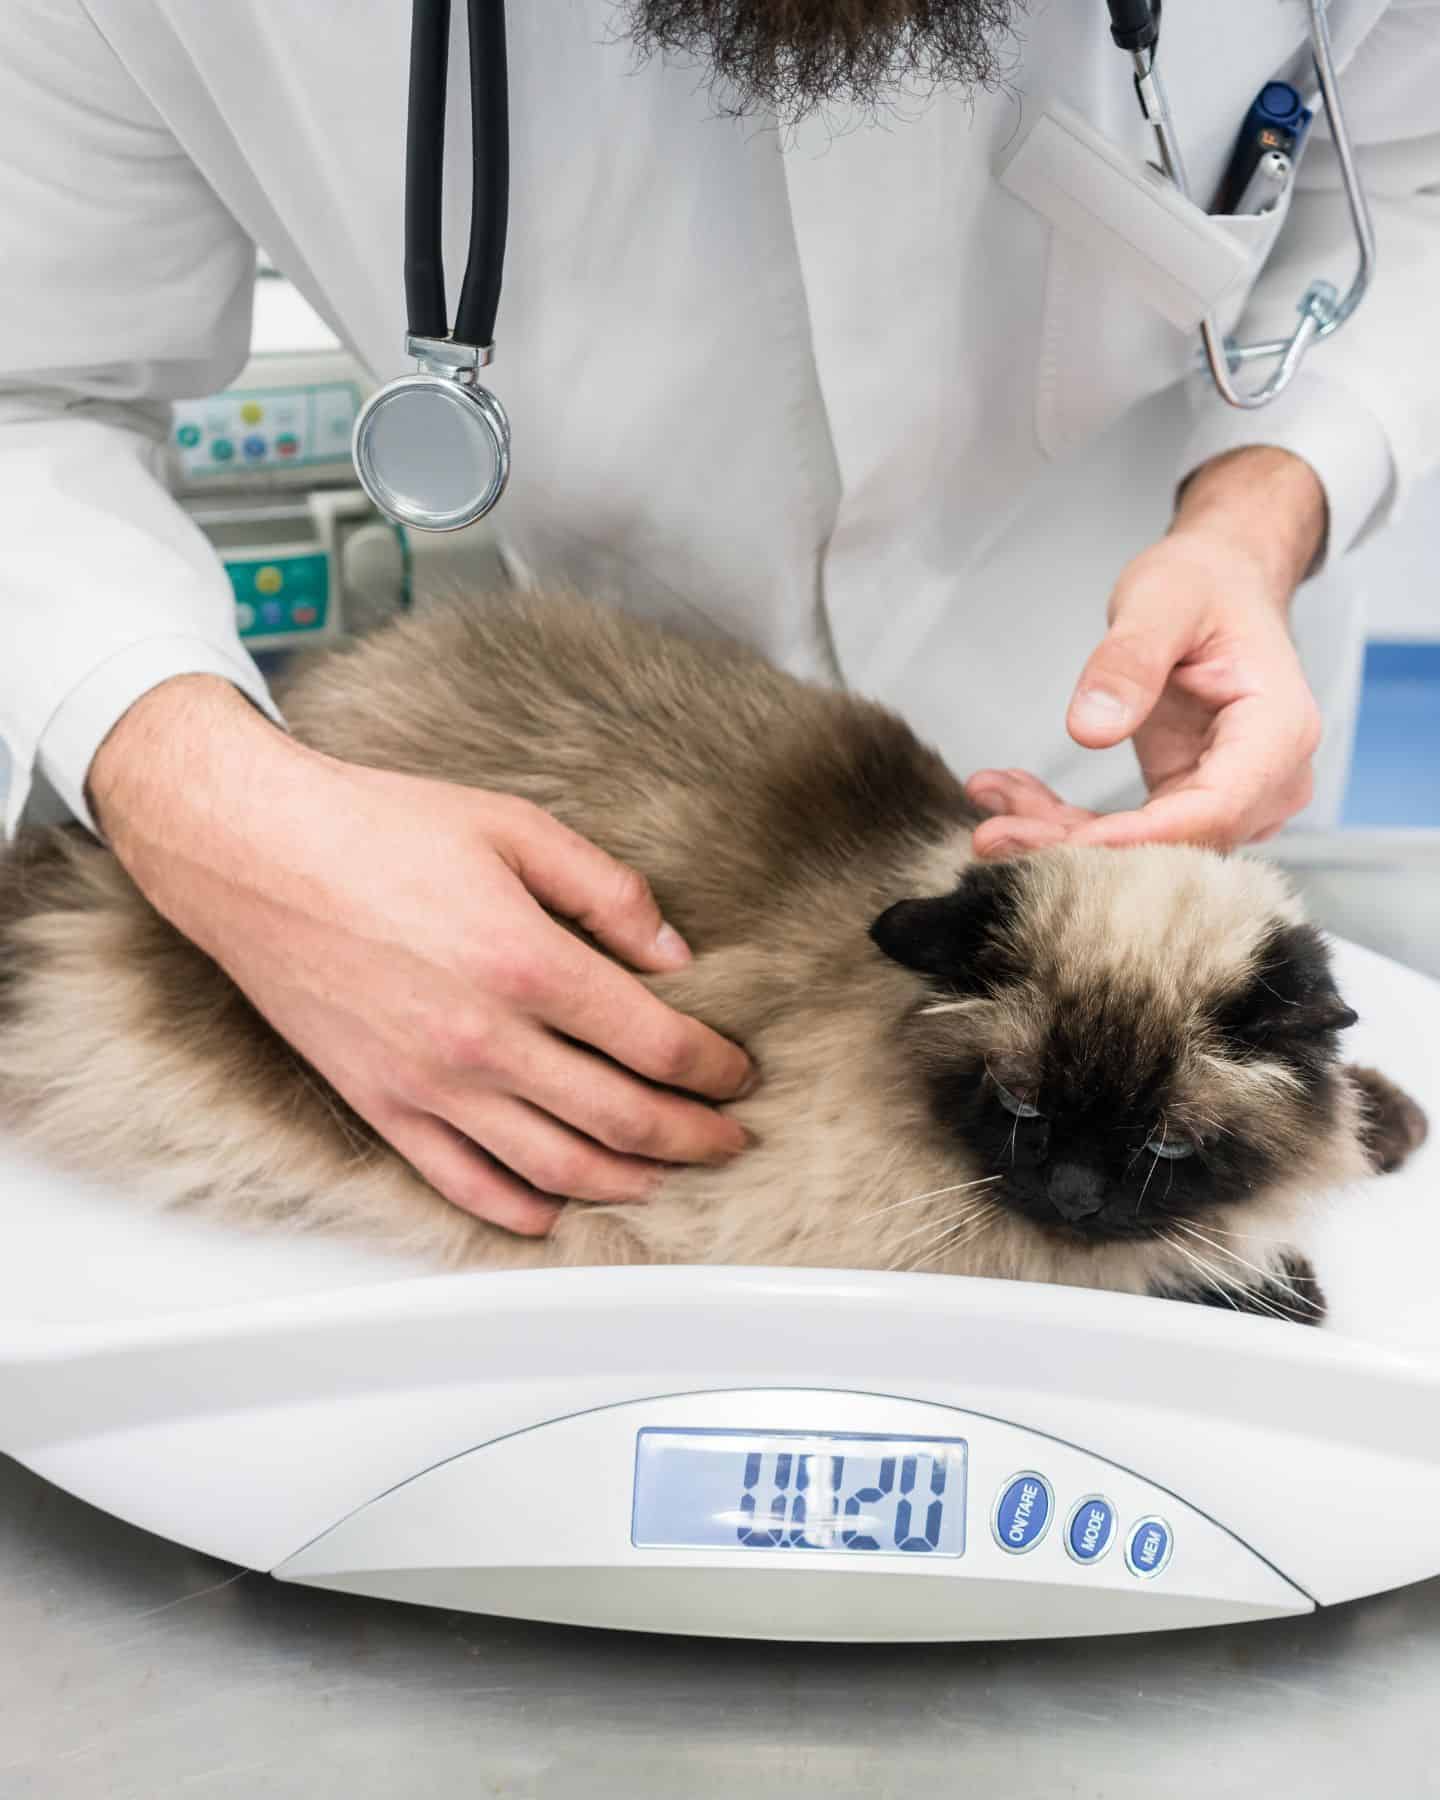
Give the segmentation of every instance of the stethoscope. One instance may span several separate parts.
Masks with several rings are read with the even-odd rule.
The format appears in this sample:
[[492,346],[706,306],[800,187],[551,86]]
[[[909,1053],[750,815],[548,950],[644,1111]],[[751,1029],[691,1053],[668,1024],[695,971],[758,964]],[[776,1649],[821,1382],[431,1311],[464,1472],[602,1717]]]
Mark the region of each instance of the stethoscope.
[[[509,142],[504,0],[467,0],[471,112],[472,186],[468,259],[453,327],[448,321],[441,242],[442,169],[450,0],[414,0],[409,77],[405,209],[406,353],[417,358],[417,371],[380,387],[358,414],[352,448],[358,479],[379,510],[400,525],[431,531],[457,530],[488,514],[505,491],[510,469],[510,425],[502,404],[476,377],[494,356],[493,331],[502,283],[508,208]],[[1225,339],[1212,318],[1201,322],[1203,356],[1220,396],[1233,407],[1258,410],[1286,391],[1313,344],[1333,334],[1353,315],[1369,283],[1375,260],[1374,234],[1341,103],[1326,13],[1328,0],[1308,0],[1312,54],[1359,251],[1358,270],[1344,298],[1327,280],[1313,280],[1298,303],[1299,322],[1289,338],[1242,345]],[[1157,63],[1162,0],[1108,0],[1113,40],[1134,59],[1136,96],[1155,135],[1164,172],[1182,194],[1193,199]],[[1244,393],[1232,380],[1240,365],[1274,359],[1277,366],[1260,389]]]
[[[1328,0],[1308,0],[1312,60],[1339,166],[1358,251],[1357,271],[1344,298],[1326,279],[1312,280],[1298,303],[1299,322],[1289,338],[1240,345],[1224,338],[1212,317],[1202,321],[1200,331],[1204,360],[1220,396],[1233,407],[1254,411],[1270,403],[1288,388],[1313,344],[1335,333],[1356,311],[1372,278],[1376,254],[1373,226],[1357,168],[1340,94],[1327,18]],[[1184,197],[1193,198],[1157,64],[1162,0],[1108,0],[1113,40],[1134,59],[1136,92],[1144,115],[1155,134],[1164,172]],[[1232,374],[1244,363],[1278,359],[1273,373],[1259,389],[1245,393],[1235,386]]]
[[490,511],[504,492],[510,469],[510,425],[499,399],[476,379],[493,358],[493,335],[502,282],[508,214],[509,142],[504,0],[467,0],[472,180],[468,258],[453,327],[448,322],[442,249],[442,174],[450,12],[449,0],[414,0],[409,77],[405,202],[406,353],[417,358],[417,372],[385,384],[365,404],[356,421],[351,450],[360,483],[380,511],[402,526],[446,532],[467,526]]

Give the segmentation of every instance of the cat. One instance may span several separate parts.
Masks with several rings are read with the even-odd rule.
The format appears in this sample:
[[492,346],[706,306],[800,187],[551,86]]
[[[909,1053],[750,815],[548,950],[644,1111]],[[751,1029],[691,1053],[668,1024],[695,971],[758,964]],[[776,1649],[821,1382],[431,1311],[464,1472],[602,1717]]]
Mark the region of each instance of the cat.
[[450,1267],[679,1261],[933,1270],[1105,1287],[1318,1322],[1326,1303],[1298,1240],[1315,1195],[1399,1163],[1426,1135],[1421,1109],[1379,1074],[1342,1066],[1338,1036],[1354,1018],[1334,989],[1326,946],[1273,865],[1190,847],[1047,850],[1007,864],[979,863],[970,846],[978,817],[952,772],[900,719],[868,699],[790,678],[735,643],[685,638],[568,593],[439,602],[303,666],[282,698],[295,737],[337,758],[524,796],[647,876],[662,910],[696,951],[690,967],[646,981],[662,998],[747,1047],[764,1079],[731,1109],[757,1141],[729,1166],[674,1167],[645,1205],[566,1205],[547,1240],[518,1238],[448,1205],[269,1026],[222,971],[151,908],[111,853],[77,826],[24,831],[0,866],[0,1125],[19,1144],[162,1205],[200,1208],[227,1221],[349,1233]]

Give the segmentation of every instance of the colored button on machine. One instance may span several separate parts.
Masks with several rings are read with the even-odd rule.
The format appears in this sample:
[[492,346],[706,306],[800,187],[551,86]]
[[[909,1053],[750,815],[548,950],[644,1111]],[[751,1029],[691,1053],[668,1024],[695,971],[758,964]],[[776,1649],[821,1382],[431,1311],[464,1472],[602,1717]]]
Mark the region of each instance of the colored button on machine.
[[1160,1573],[1169,1562],[1173,1548],[1173,1537],[1167,1522],[1157,1517],[1149,1517],[1138,1522],[1131,1532],[1126,1548],[1125,1561],[1131,1573],[1142,1579],[1152,1577]]
[[315,606],[308,604],[297,604],[292,607],[291,617],[293,624],[298,627],[309,627],[316,624],[318,617],[318,611]]
[[245,424],[250,425],[259,423],[264,415],[263,405],[253,401],[245,401],[240,408],[240,417]]
[[297,438],[292,433],[282,433],[275,440],[276,452],[283,457],[291,457],[297,453],[299,446]]
[[255,610],[250,604],[243,602],[237,602],[235,609],[237,628],[242,633],[252,630],[255,624]]
[[265,457],[267,449],[267,442],[263,437],[252,434],[244,439],[242,447],[245,457],[252,460]]
[[202,435],[199,427],[192,423],[185,423],[178,427],[176,434],[176,440],[181,448],[188,449],[195,447],[200,441]]
[[234,445],[228,438],[216,438],[211,445],[211,458],[218,462],[227,462],[234,457]]
[[1038,1545],[1045,1535],[1053,1512],[1053,1492],[1045,1478],[1034,1471],[1024,1471],[1012,1477],[1003,1490],[997,1503],[992,1523],[993,1536],[1000,1547],[1011,1554],[1023,1554]]
[[271,564],[262,566],[255,572],[254,585],[259,594],[272,595],[278,593],[284,585],[284,574],[278,566]]
[[1116,1515],[1114,1507],[1103,1495],[1092,1495],[1084,1498],[1072,1509],[1067,1525],[1065,1540],[1067,1550],[1076,1563],[1087,1564],[1099,1561],[1111,1547],[1116,1530]]
[[282,625],[285,620],[285,608],[282,603],[275,601],[268,601],[261,604],[259,611],[262,622],[268,627],[274,628]]

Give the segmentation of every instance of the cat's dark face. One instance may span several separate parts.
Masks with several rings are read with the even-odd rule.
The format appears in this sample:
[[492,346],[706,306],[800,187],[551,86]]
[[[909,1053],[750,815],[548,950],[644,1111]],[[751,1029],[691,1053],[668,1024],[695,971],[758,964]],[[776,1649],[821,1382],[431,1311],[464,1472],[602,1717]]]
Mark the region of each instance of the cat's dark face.
[[925,977],[930,990],[910,1022],[935,1122],[995,1181],[988,1196],[1058,1240],[1095,1242],[1166,1237],[1308,1178],[1324,1181],[1327,1159],[1348,1175],[1336,1086],[1338,1032],[1355,1020],[1334,991],[1325,944],[1313,928],[1299,923],[1272,870],[1191,850],[1052,852],[1016,864],[972,867],[948,896],[899,902],[875,921],[871,937],[888,956]]

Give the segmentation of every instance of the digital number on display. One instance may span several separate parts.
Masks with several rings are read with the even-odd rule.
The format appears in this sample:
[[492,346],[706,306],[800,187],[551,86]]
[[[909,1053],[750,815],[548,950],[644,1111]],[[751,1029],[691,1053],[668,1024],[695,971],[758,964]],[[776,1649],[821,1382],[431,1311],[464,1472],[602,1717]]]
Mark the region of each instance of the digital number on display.
[[960,1556],[964,1548],[966,1441],[893,1439],[861,1434],[796,1434],[650,1429],[638,1433],[632,1539],[637,1547],[681,1547]]

